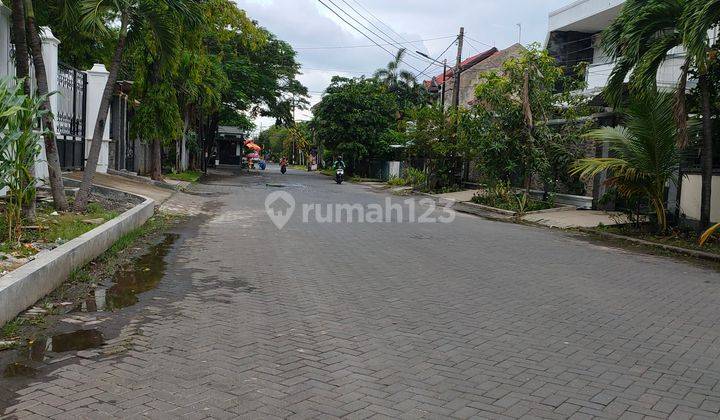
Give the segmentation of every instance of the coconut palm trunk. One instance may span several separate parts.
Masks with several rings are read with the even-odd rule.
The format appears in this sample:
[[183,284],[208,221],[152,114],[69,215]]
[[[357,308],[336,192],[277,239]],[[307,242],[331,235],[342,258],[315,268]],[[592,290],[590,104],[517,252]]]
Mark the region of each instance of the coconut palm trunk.
[[706,229],[710,226],[713,167],[713,151],[712,122],[711,117],[712,113],[711,104],[711,90],[709,77],[706,73],[699,77],[699,84],[701,92],[702,126],[703,138],[701,156],[701,172],[702,176],[701,187],[701,211],[700,224],[702,229]]
[[[51,191],[53,198],[54,206],[57,210],[64,211],[68,209],[67,199],[65,195],[55,134],[55,129],[49,98],[47,98],[42,105],[43,110],[50,111],[43,116],[42,122],[47,131],[43,134]],[[39,95],[48,95],[49,91],[47,75],[44,60],[42,54],[42,44],[35,18],[32,0],[24,0],[23,4],[25,15],[26,33],[28,37],[35,72],[37,87]]]
[[[16,74],[17,78],[21,79],[23,84],[23,91],[26,95],[30,95],[30,88],[29,55],[26,37],[25,12],[24,11],[23,0],[13,0],[11,5],[12,9],[11,16],[11,36],[12,42],[15,48],[15,54]],[[36,200],[31,200],[25,204],[23,210],[23,218],[28,221],[34,221],[36,214]],[[30,169],[30,174],[35,175],[35,166],[34,163]],[[27,187],[24,184],[23,188]]]
[[75,200],[74,207],[75,211],[85,211],[88,203],[94,177],[99,159],[107,117],[118,76],[122,57],[126,45],[128,26],[128,15],[127,10],[122,13],[120,25],[119,37],[110,66],[108,78],[103,93],[100,104],[97,119],[94,128],[90,149],[84,170],[83,179]]

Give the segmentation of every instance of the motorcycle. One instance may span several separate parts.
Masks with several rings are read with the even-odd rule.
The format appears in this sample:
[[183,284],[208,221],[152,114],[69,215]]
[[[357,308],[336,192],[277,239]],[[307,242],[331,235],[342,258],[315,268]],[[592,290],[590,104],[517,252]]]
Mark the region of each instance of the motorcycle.
[[337,184],[342,184],[342,183],[344,179],[344,169],[342,168],[337,168],[336,171],[335,180]]
[[280,168],[281,174],[285,174],[287,170],[287,169],[286,165],[281,165],[281,170]]

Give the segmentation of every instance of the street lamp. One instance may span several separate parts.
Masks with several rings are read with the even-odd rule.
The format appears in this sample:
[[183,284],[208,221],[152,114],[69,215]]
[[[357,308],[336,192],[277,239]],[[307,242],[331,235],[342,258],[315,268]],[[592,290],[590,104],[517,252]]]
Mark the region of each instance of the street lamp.
[[[445,93],[447,65],[447,59],[444,59],[442,63],[443,65],[443,78],[441,94],[441,106],[444,111],[445,107]],[[435,59],[420,51],[415,51],[420,55],[436,63],[441,63]]]

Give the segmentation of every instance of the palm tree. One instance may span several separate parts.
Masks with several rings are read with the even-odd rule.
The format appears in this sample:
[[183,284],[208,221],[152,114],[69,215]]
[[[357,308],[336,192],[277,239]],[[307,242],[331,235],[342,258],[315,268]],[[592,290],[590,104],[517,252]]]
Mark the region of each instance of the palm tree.
[[82,24],[88,28],[100,32],[117,31],[117,42],[110,65],[108,79],[104,89],[94,130],[90,149],[84,170],[82,183],[76,196],[74,207],[75,211],[84,211],[87,205],[94,175],[97,168],[107,116],[129,35],[135,28],[151,28],[163,54],[171,54],[175,47],[177,27],[167,25],[167,14],[181,15],[189,19],[200,20],[200,13],[196,7],[198,2],[191,0],[78,0]]
[[607,53],[617,61],[605,90],[605,96],[613,106],[618,106],[622,98],[624,81],[631,72],[629,86],[633,94],[649,89],[657,91],[657,72],[671,50],[682,46],[688,53],[682,68],[677,90],[674,116],[679,128],[676,134],[676,141],[681,148],[688,144],[687,119],[685,100],[688,73],[692,65],[698,68],[703,119],[701,226],[709,225],[712,173],[712,137],[710,93],[710,84],[706,73],[707,53],[709,43],[707,32],[718,19],[720,6],[718,0],[628,0],[617,19],[603,32],[602,41]]
[[677,127],[673,119],[673,96],[667,93],[636,95],[625,111],[625,126],[613,127],[604,127],[590,132],[587,137],[596,141],[609,143],[611,151],[615,157],[581,159],[573,165],[571,173],[583,177],[592,177],[606,171],[610,174],[605,183],[616,188],[619,194],[627,199],[644,198],[648,200],[654,211],[661,231],[667,230],[667,223],[665,201],[665,188],[668,181],[677,182],[673,173],[679,163],[679,150],[676,144]]
[[386,68],[379,69],[374,73],[374,77],[386,85],[391,92],[398,90],[402,86],[412,86],[416,81],[415,76],[410,72],[405,70],[401,70],[400,66],[407,51],[404,47],[398,50],[398,51],[394,59],[388,63]]
[[[23,0],[21,4],[19,1],[13,1],[13,27],[19,31],[21,27],[19,20],[21,10],[25,17],[25,32],[22,36],[18,34],[14,35],[16,42],[20,42],[21,37],[26,36],[25,53],[29,52],[33,62],[36,82],[39,95],[45,99],[41,107],[45,112],[43,113],[42,122],[47,129],[43,136],[50,184],[54,207],[59,210],[67,210],[68,204],[65,194],[55,134],[54,121],[50,112],[49,89],[47,74],[42,53],[42,43],[39,33],[39,28],[36,21],[32,0]],[[19,68],[20,74],[24,74],[26,70],[23,63]],[[23,54],[22,45],[18,45],[20,58]],[[18,61],[23,61],[22,57]]]

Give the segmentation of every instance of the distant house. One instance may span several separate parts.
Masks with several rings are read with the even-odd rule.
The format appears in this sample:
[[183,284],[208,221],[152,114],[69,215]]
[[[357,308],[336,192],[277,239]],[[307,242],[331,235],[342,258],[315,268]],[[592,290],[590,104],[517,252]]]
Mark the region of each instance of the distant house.
[[[461,62],[460,91],[459,97],[461,106],[467,106],[471,104],[475,97],[475,88],[480,82],[480,76],[487,72],[500,70],[504,62],[509,59],[518,57],[525,48],[519,44],[515,44],[501,51],[494,47],[486,51],[470,57]],[[437,91],[438,93],[442,92],[442,84],[446,82],[445,89],[445,106],[448,107],[452,105],[454,86],[454,65],[448,64],[449,68],[445,74],[441,74],[428,81],[425,81],[426,88]]]

